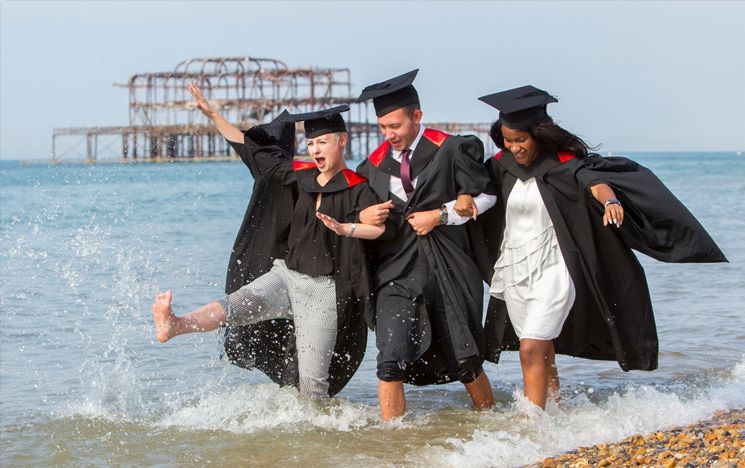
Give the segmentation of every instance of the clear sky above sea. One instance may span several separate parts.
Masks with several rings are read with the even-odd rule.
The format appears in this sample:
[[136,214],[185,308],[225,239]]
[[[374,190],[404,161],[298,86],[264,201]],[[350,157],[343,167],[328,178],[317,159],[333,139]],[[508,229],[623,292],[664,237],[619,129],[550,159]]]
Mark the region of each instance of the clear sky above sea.
[[427,121],[493,121],[497,113],[476,97],[529,83],[548,91],[561,100],[548,109],[560,124],[607,151],[745,151],[745,2],[688,1],[636,2],[507,2],[487,1],[465,2],[428,1],[376,2],[108,1],[0,1],[0,159],[48,158],[53,127],[128,124],[127,90],[111,86],[137,73],[170,71],[183,59],[213,56],[250,56],[280,59],[289,66],[349,67],[355,95],[366,85],[420,67],[416,83]]

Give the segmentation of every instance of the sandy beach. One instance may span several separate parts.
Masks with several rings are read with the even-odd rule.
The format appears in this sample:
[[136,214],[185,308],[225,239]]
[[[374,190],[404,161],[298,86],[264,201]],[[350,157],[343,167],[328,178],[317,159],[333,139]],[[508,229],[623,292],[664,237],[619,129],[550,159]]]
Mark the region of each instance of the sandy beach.
[[731,411],[717,413],[712,418],[690,425],[643,435],[634,435],[619,442],[580,448],[559,456],[546,458],[543,462],[530,466],[535,467],[584,467],[588,466],[607,467],[634,466],[663,466],[667,468],[679,466],[708,466],[745,468],[745,408]]

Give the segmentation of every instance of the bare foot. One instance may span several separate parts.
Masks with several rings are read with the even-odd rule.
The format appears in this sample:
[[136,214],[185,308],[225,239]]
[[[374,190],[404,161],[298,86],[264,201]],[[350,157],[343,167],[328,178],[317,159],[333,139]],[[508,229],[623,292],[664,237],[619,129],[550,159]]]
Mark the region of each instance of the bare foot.
[[159,342],[164,343],[174,336],[175,325],[176,317],[173,313],[171,306],[172,298],[172,293],[169,289],[166,293],[158,293],[152,308],[153,317],[156,327],[156,335]]

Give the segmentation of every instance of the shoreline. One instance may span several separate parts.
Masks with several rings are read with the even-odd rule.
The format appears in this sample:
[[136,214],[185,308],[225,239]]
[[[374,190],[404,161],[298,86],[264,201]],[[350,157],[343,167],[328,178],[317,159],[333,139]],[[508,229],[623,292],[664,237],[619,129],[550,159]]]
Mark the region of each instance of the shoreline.
[[[241,158],[234,154],[229,156],[174,157],[142,157],[134,159],[113,158],[109,157],[88,161],[84,157],[71,159],[33,158],[22,158],[0,159],[0,162],[9,163],[17,163],[23,166],[30,165],[67,165],[71,164],[79,165],[116,164],[183,163],[226,162],[241,162]],[[687,151],[664,150],[646,151],[642,150],[626,151],[606,151],[600,152],[603,157],[616,156],[633,157],[639,155],[651,157],[688,156],[694,155],[721,156],[745,156],[745,150],[699,151]],[[365,158],[361,156],[350,157],[346,155],[345,161],[360,161]],[[295,159],[311,160],[308,155],[296,155]],[[487,158],[491,156],[487,154]]]
[[644,435],[636,434],[620,441],[600,444],[590,447],[581,447],[563,454],[546,458],[541,462],[525,465],[532,468],[546,467],[591,467],[652,466],[663,466],[667,468],[678,466],[699,466],[708,465],[726,467],[745,468],[745,408],[718,412],[710,418],[685,426],[678,426],[665,430]]

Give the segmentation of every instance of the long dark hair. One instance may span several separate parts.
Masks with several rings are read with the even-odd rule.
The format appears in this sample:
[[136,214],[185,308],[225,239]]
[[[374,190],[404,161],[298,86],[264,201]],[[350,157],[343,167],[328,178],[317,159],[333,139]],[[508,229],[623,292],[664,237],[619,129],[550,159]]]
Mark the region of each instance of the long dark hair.
[[[597,149],[597,147],[590,147],[585,141],[554,123],[553,119],[547,115],[545,118],[536,123],[532,124],[526,128],[520,128],[519,130],[526,131],[539,142],[541,151],[562,152],[569,152],[574,153],[580,159],[586,158],[589,154]],[[491,127],[489,134],[492,139],[498,148],[503,149],[505,148],[501,122],[498,119]]]

